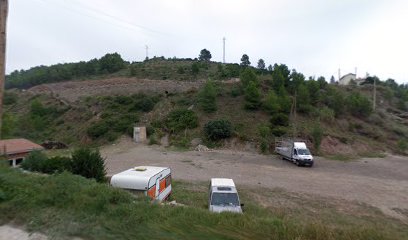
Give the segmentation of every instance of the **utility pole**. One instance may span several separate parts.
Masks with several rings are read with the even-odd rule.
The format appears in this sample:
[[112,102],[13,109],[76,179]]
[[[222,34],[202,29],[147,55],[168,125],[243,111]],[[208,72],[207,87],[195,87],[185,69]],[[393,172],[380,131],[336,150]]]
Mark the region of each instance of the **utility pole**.
[[3,109],[3,98],[4,92],[5,74],[6,52],[6,25],[8,13],[8,0],[0,0],[0,138],[1,140],[1,136]]
[[148,45],[145,45],[146,53],[146,60],[150,59],[148,57]]
[[373,97],[373,111],[377,110],[376,109],[376,77],[373,77],[374,81]]
[[224,36],[223,38],[223,62],[225,65],[225,42],[226,38]]

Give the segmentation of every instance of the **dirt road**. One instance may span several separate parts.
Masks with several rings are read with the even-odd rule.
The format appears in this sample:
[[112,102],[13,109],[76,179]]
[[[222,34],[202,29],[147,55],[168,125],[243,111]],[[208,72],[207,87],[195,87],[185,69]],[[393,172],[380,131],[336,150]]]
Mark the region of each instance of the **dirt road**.
[[359,202],[368,204],[380,209],[386,214],[404,221],[408,221],[408,158],[399,156],[389,156],[385,158],[372,158],[349,162],[342,162],[317,158],[313,168],[298,167],[273,155],[266,156],[253,153],[222,150],[207,152],[198,152],[194,151],[180,152],[169,151],[157,146],[153,147],[133,144],[129,139],[116,145],[104,147],[101,151],[106,158],[108,174],[111,175],[134,166],[142,165],[165,166],[171,167],[173,172],[173,178],[190,181],[207,181],[212,177],[222,177],[233,178],[238,185],[255,186],[265,187],[270,189],[279,188],[292,192],[312,194],[320,196]]

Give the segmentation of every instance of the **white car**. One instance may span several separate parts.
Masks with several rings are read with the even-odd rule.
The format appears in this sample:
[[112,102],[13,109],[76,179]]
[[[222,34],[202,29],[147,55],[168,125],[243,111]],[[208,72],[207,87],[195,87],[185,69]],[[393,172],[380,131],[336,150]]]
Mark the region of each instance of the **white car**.
[[210,183],[209,192],[209,210],[212,212],[216,212],[218,213],[223,212],[227,212],[242,213],[243,204],[241,204],[235,185],[232,179],[222,178],[212,178]]

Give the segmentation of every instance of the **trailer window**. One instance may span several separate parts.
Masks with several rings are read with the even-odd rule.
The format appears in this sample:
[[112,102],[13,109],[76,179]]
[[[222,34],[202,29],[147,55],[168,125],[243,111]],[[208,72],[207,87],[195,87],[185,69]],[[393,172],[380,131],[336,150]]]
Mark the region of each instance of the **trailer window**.
[[166,189],[170,184],[171,186],[171,176],[170,174],[167,178],[166,176]]

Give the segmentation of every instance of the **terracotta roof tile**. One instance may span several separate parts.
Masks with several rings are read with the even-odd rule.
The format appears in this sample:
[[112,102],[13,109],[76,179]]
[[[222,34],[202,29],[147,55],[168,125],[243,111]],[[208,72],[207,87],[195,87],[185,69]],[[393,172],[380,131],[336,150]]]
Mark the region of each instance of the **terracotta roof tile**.
[[26,139],[8,139],[6,140],[0,140],[0,153],[3,154],[6,152],[6,154],[10,154],[21,153],[29,152],[35,150],[41,150],[45,149],[41,146],[30,141]]

